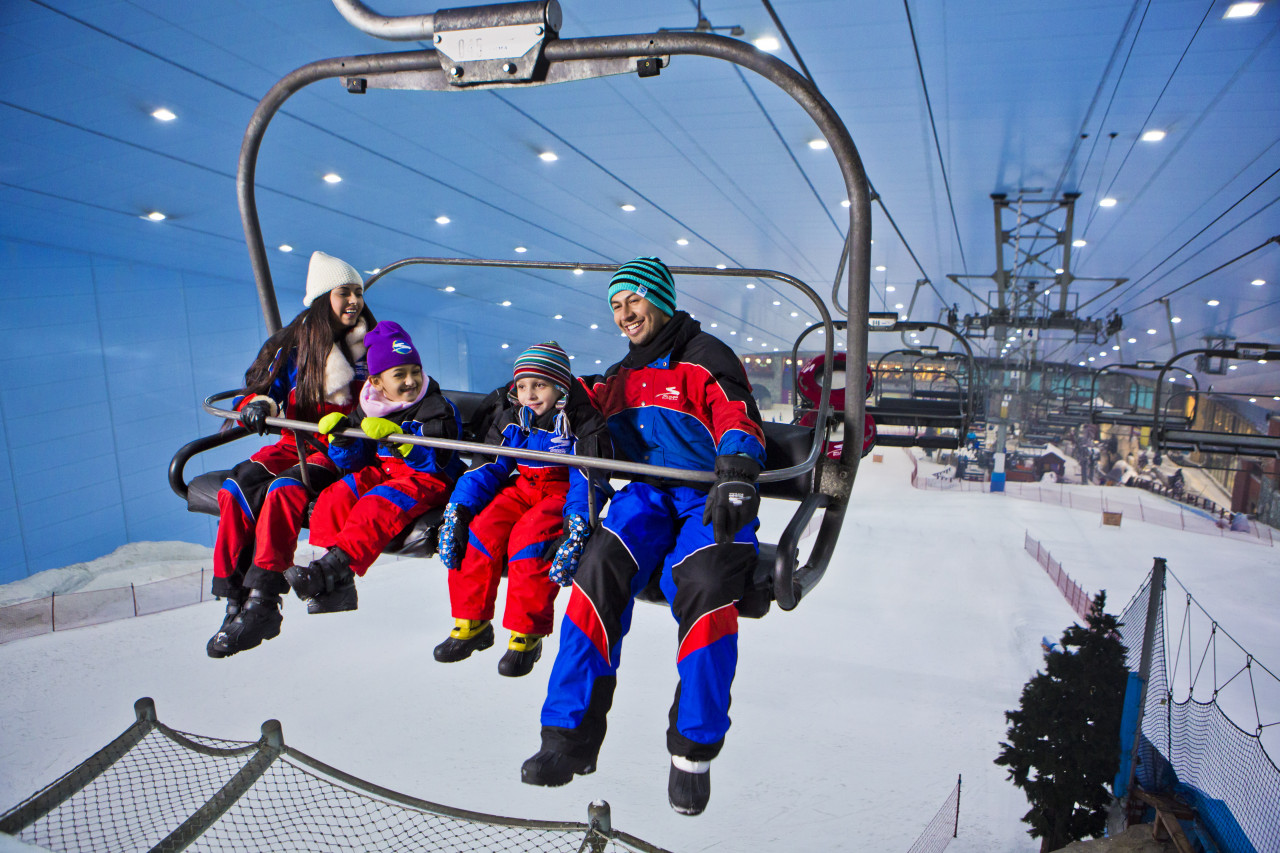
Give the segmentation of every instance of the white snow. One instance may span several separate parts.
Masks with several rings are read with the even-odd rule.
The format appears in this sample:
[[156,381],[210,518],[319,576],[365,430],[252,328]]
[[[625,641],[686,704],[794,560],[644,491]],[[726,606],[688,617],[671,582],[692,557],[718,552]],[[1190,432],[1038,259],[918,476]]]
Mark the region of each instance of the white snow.
[[[709,811],[696,819],[675,815],[666,803],[665,727],[675,678],[675,623],[664,608],[638,604],[598,772],[557,790],[521,785],[518,767],[538,746],[538,714],[557,639],[527,679],[504,679],[495,672],[503,643],[460,664],[437,665],[430,652],[450,628],[445,571],[436,560],[381,560],[360,583],[360,609],[356,613],[308,617],[297,599],[287,601],[281,637],[221,662],[205,656],[205,643],[222,619],[215,602],[0,645],[0,809],[8,808],[92,754],[132,723],[134,699],[152,696],[161,720],[183,731],[254,741],[264,719],[280,719],[286,742],[354,775],[427,800],[502,815],[581,821],[594,798],[611,802],[615,827],[673,851],[907,850],[964,774],[959,836],[948,851],[1038,851],[1019,819],[1028,805],[993,762],[1023,684],[1042,663],[1041,636],[1056,640],[1075,616],[1037,564],[1023,550],[1024,531],[1040,541],[1087,591],[1107,588],[1109,611],[1120,612],[1159,555],[1229,632],[1274,671],[1280,670],[1280,625],[1272,614],[1280,593],[1280,550],[1124,520],[1122,528],[1100,526],[1098,514],[989,494],[913,490],[907,455],[886,448],[881,465],[864,459],[835,558],[826,578],[794,611],[741,622],[740,663],[734,687],[733,724],[722,756],[713,763]],[[766,501],[763,538],[775,540],[795,505]],[[1262,715],[1280,719],[1280,697],[1270,698]]]

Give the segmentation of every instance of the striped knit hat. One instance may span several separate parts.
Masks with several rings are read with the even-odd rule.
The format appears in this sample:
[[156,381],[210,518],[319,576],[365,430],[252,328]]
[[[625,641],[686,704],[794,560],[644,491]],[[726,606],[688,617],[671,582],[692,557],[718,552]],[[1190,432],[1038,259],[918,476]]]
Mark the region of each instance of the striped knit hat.
[[532,346],[515,359],[513,374],[517,381],[523,377],[535,377],[543,379],[554,385],[561,394],[567,394],[569,386],[573,380],[569,358],[565,350],[556,341],[549,341]]
[[663,262],[655,257],[641,257],[620,266],[611,279],[607,298],[612,300],[613,296],[623,290],[633,291],[653,304],[669,317],[673,316],[676,309],[676,297],[674,280],[670,272]]

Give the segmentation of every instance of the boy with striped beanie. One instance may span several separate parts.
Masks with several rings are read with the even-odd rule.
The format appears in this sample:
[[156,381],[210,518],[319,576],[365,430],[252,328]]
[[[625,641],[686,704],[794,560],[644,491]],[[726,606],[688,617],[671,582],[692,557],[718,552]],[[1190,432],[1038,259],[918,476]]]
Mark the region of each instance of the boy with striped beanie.
[[[508,648],[498,665],[499,674],[515,678],[528,674],[542,653],[542,639],[553,631],[553,603],[561,585],[568,585],[589,532],[588,489],[594,487],[597,510],[607,496],[607,476],[592,484],[581,469],[551,462],[500,456],[466,473],[459,481],[448,504],[439,535],[438,551],[449,572],[450,603],[455,625],[449,636],[433,650],[437,662],[458,662],[494,644],[493,620],[498,584],[505,564],[508,578],[503,626],[511,631]],[[606,425],[573,378],[568,355],[558,343],[551,341],[532,346],[516,358],[508,394],[511,404],[499,417],[486,440],[488,444],[568,455],[609,446]]]

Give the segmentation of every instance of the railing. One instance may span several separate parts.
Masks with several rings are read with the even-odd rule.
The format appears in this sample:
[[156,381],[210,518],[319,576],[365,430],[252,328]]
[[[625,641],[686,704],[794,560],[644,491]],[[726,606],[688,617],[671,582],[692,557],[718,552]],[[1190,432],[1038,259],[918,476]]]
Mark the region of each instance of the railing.
[[1090,611],[1092,598],[1079,584],[1066,573],[1060,562],[1053,559],[1051,555],[1038,541],[1033,539],[1026,532],[1024,542],[1024,548],[1045,571],[1068,603],[1083,621]]

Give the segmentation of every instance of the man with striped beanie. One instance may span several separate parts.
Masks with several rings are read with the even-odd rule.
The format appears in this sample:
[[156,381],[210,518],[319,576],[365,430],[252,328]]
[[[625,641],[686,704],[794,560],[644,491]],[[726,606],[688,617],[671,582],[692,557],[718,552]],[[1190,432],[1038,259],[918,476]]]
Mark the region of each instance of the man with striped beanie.
[[[528,674],[542,653],[542,639],[553,631],[553,604],[560,586],[572,576],[589,532],[590,505],[587,494],[592,485],[582,470],[553,462],[499,456],[461,476],[446,509],[437,549],[449,572],[450,603],[455,625],[449,636],[433,650],[437,662],[458,662],[494,644],[493,616],[502,568],[507,567],[507,596],[503,624],[511,633],[507,651],[498,664],[499,674],[515,678]],[[553,340],[533,346],[516,358],[509,395],[512,406],[503,412],[485,440],[490,444],[566,455],[609,448],[606,426],[580,387],[575,392],[568,354]],[[594,505],[598,509],[607,497],[607,477],[594,477]]]
[[765,461],[763,425],[743,367],[733,351],[676,306],[676,288],[669,269],[656,257],[641,257],[620,266],[609,282],[608,295],[616,324],[629,340],[629,353],[602,377],[579,379],[606,420],[614,447],[632,462],[715,474],[714,483],[639,476],[615,495],[600,528],[586,543],[562,625],[562,636],[541,716],[543,748],[522,765],[523,782],[555,787],[594,770],[614,693],[621,643],[630,624],[635,597],[656,576],[679,624],[677,662],[679,681],[669,716],[667,744],[671,759],[668,790],[670,805],[681,814],[701,814],[710,799],[709,762],[720,753],[729,724],[730,688],[737,662],[737,602],[747,589],[757,560],[756,517],[759,498],[754,484]]

